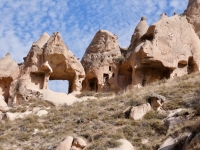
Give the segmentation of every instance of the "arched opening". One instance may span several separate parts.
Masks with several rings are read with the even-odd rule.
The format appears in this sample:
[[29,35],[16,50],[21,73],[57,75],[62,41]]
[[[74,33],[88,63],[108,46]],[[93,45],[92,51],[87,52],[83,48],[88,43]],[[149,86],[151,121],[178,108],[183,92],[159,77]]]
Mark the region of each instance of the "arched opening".
[[12,81],[12,79],[8,77],[6,78],[1,78],[0,81],[0,95],[2,95],[3,96],[6,103],[8,103],[9,93],[10,85]]
[[194,57],[189,57],[188,62],[188,67],[187,68],[188,74],[192,73],[196,71],[198,71],[198,67],[193,58]]
[[88,82],[89,87],[89,91],[96,91],[97,93],[98,89],[98,82],[97,78],[91,78],[93,79],[89,79]]
[[68,80],[49,80],[48,85],[49,89],[55,92],[58,92],[67,93],[68,95],[69,91],[69,84]]

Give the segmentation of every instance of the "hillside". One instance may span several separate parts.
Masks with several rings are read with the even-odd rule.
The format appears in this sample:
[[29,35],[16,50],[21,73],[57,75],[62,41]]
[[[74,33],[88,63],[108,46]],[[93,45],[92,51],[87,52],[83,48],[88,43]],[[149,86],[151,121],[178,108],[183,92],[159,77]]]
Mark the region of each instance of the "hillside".
[[[127,139],[136,148],[141,149],[158,149],[159,147],[167,138],[172,137],[173,139],[177,138],[174,149],[182,149],[185,139],[182,137],[185,132],[190,132],[193,138],[199,132],[200,120],[199,102],[200,92],[200,73],[192,73],[194,74],[186,75],[172,79],[166,80],[166,79],[149,84],[142,88],[135,88],[119,93],[121,94],[107,93],[101,93],[87,92],[77,95],[77,97],[88,96],[93,96],[97,99],[89,99],[86,101],[76,103],[70,106],[65,105],[57,107],[39,99],[33,99],[6,111],[9,112],[20,112],[31,111],[38,108],[39,109],[47,110],[49,114],[39,117],[33,113],[21,119],[17,119],[14,121],[7,120],[0,122],[0,149],[4,150],[19,149],[34,150],[38,149],[45,150],[55,149],[62,140],[68,135],[81,137],[87,141],[88,145],[85,149],[90,150],[102,150],[119,146],[120,142],[115,141],[119,139]],[[146,97],[153,93],[159,94],[166,97],[166,101],[164,102],[163,111],[157,111],[151,110],[140,120],[134,120],[127,118],[123,111],[130,106],[137,106],[146,102]],[[183,109],[172,116],[185,118],[181,121],[170,130],[168,125],[163,121],[172,111],[180,108]],[[200,149],[195,143],[196,149]]]

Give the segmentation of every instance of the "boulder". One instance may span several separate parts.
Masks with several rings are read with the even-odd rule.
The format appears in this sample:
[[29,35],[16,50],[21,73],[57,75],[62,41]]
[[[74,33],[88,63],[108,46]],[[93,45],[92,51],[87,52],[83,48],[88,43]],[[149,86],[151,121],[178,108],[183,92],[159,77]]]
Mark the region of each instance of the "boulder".
[[79,137],[75,137],[72,144],[72,147],[82,149],[84,149],[87,145],[86,141]]
[[129,119],[130,118],[136,120],[142,119],[142,118],[145,114],[151,110],[151,107],[149,103],[145,103],[147,104],[143,104],[139,106],[132,106],[130,109]]
[[58,92],[54,92],[50,90],[42,90],[40,91],[43,95],[42,99],[49,102],[55,106],[59,106],[64,104],[71,105],[76,102],[78,102],[82,101],[82,99],[76,98],[73,94],[69,94]]
[[149,104],[150,102],[150,104],[152,108],[152,109],[157,110],[163,109],[162,108],[164,101],[165,103],[166,98],[164,96],[156,94],[151,94],[148,98],[147,100]]
[[69,136],[67,136],[58,146],[56,149],[57,150],[71,150],[73,139],[73,137]]
[[125,139],[119,139],[118,142],[122,144],[118,147],[114,148],[108,148],[108,150],[134,150],[134,148],[130,142]]
[[165,124],[168,126],[168,130],[174,129],[175,127],[182,124],[183,123],[185,123],[183,122],[187,119],[186,118],[182,116],[177,116],[179,117],[171,117],[164,119]]
[[19,118],[23,118],[33,113],[31,111],[27,111],[23,113],[19,113],[15,112],[17,113],[6,112],[5,115],[5,119],[8,119],[12,121]]
[[48,111],[44,110],[40,110],[35,114],[40,117],[41,116],[48,114]]

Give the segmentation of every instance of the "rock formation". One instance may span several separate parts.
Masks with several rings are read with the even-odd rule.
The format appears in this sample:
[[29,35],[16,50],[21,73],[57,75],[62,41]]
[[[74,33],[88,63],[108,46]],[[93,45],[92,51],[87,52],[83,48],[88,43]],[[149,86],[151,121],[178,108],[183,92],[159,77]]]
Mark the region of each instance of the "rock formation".
[[[172,78],[197,71],[199,71],[200,65],[200,42],[198,36],[197,37],[198,31],[196,24],[198,27],[198,17],[194,16],[199,14],[198,11],[199,1],[190,0],[188,8],[185,12],[187,16],[174,13],[174,16],[169,17],[164,13],[161,15],[160,20],[149,27],[144,16],[135,29],[134,33],[131,40],[130,46],[126,49],[119,48],[116,36],[107,31],[101,30],[97,33],[83,56],[82,63],[86,73],[86,78],[83,83],[83,90],[96,91],[117,91],[128,88],[130,86],[143,86],[157,80],[160,80],[166,78]],[[193,29],[190,23],[195,27]],[[193,17],[196,19],[189,19]],[[194,6],[196,10],[193,9]]]
[[117,36],[107,31],[103,30],[99,30],[96,34],[91,43],[86,50],[86,51],[81,61],[86,73],[86,77],[84,81],[83,82],[83,91],[88,91],[86,90],[93,91],[109,91],[113,90],[114,91],[118,91],[119,89],[117,82],[118,80],[118,68],[116,64],[115,63],[115,59],[121,56],[120,48],[118,43],[117,40]]
[[[0,79],[0,84],[1,92],[0,94],[4,96],[5,102],[9,104],[9,106],[22,103],[25,100],[29,98],[43,98],[43,94],[46,95],[51,95],[52,91],[48,90],[48,80],[69,80],[69,93],[76,91],[80,91],[82,88],[82,82],[85,77],[85,73],[83,68],[80,62],[66,46],[61,38],[60,33],[56,32],[50,37],[47,33],[43,34],[32,46],[28,54],[24,59],[24,61],[19,67],[16,62],[10,59],[8,54],[0,60],[0,72],[1,70]],[[49,94],[45,93],[49,92]],[[56,95],[56,93],[53,94]]]
[[12,82],[19,77],[20,71],[17,63],[16,62],[16,61],[11,60],[10,55],[9,53],[1,59],[0,60],[0,104],[1,102],[0,107],[0,109],[4,109],[6,107],[6,103],[5,105],[4,100],[7,104],[8,100],[9,96],[10,96],[9,91],[11,83]]
[[191,24],[199,38],[200,38],[200,15],[199,17],[200,9],[200,1],[198,0],[189,0],[188,6],[184,13],[185,16],[186,14],[188,22]]
[[[200,42],[198,36],[200,33],[198,12],[199,12],[200,0],[190,0],[186,11],[181,16],[174,12],[174,16],[168,17],[167,14],[163,13],[158,21],[150,26],[149,27],[146,21],[146,17],[142,17],[133,34],[129,47],[126,49],[120,48],[117,40],[117,36],[105,30],[99,30],[88,47],[80,63],[79,61],[67,47],[64,43],[59,33],[55,32],[51,37],[45,32],[32,46],[28,54],[24,59],[24,62],[19,66],[7,56],[6,56],[0,60],[0,86],[0,95],[3,95],[5,101],[10,105],[15,104],[19,104],[32,95],[36,98],[42,98],[45,94],[49,99],[48,95],[55,95],[59,97],[56,93],[48,93],[48,80],[69,80],[69,93],[76,91],[93,91],[100,92],[115,91],[115,92],[126,89],[132,86],[143,86],[152,82],[166,78],[172,78],[197,71],[200,69]],[[6,64],[11,69],[5,69]],[[52,103],[56,103],[54,99]]]

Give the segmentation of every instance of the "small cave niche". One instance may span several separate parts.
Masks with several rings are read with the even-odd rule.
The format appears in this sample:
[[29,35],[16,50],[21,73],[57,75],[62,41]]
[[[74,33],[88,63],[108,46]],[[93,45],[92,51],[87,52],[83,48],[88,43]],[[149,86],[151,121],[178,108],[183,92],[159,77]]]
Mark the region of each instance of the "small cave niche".
[[109,71],[111,71],[111,66],[109,66]]
[[113,72],[112,77],[115,77],[115,74]]
[[43,73],[36,73],[32,72],[30,73],[31,81],[31,86],[41,89],[43,89],[43,87],[45,80],[45,74]]
[[98,82],[97,78],[92,78],[94,79],[89,79],[88,82],[90,92],[91,91],[96,91],[97,93],[98,89]]
[[179,61],[178,64],[178,68],[183,68],[187,66],[187,61],[181,60],[183,61]]
[[4,78],[4,77],[0,79],[0,95],[2,95],[3,96],[6,103],[8,103],[8,99],[10,95],[9,93],[10,87],[12,80],[12,78],[8,77]]
[[189,57],[188,62],[187,70],[188,74],[193,73],[193,72],[198,71],[198,67],[193,58],[194,57]]

